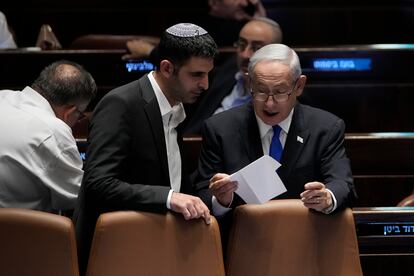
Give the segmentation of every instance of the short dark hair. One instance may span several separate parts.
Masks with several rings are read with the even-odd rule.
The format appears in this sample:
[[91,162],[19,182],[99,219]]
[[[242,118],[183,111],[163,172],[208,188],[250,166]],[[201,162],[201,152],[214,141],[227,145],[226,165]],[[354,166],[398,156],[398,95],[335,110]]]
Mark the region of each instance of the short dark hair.
[[180,67],[188,61],[192,57],[196,57],[209,58],[213,59],[217,56],[218,52],[216,43],[213,39],[208,33],[189,37],[181,37],[173,35],[165,31],[162,35],[158,46],[156,51],[156,60],[159,69],[160,62],[163,60],[168,60],[172,62],[175,66]]
[[90,73],[83,68],[83,67],[76,63],[64,60],[60,60],[49,65],[42,70],[38,78],[33,83],[31,87],[44,97],[51,104],[60,106],[73,103],[80,100],[91,100],[96,94],[97,88],[94,80]]

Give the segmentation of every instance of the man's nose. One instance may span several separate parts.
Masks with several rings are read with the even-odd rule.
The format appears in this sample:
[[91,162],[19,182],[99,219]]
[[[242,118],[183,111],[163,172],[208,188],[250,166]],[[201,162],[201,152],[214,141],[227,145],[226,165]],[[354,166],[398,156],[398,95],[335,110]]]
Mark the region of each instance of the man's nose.
[[273,95],[269,95],[266,101],[265,102],[266,107],[271,107],[275,105],[276,103],[277,105],[277,103],[274,98]]
[[209,82],[208,75],[204,76],[199,84],[199,87],[203,89],[203,90],[207,90],[209,86]]

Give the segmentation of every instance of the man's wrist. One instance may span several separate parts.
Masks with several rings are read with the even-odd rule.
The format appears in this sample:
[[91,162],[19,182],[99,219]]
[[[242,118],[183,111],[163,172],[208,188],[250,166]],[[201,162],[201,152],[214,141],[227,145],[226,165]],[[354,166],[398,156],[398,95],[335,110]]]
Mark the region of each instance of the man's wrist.
[[326,208],[321,210],[320,212],[325,213],[323,214],[328,214],[332,212],[334,209],[334,205],[332,201],[331,204],[331,205]]

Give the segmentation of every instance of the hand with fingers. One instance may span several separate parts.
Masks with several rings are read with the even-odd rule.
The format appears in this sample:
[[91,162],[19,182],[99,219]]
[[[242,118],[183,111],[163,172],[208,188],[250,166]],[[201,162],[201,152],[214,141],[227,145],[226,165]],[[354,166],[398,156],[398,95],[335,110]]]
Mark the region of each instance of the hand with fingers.
[[182,214],[186,220],[201,218],[203,218],[206,223],[210,225],[211,221],[210,213],[208,208],[200,198],[186,194],[173,192],[171,198],[171,210],[178,213]]
[[149,42],[144,39],[134,39],[136,40],[131,40],[126,43],[126,46],[129,52],[129,53],[122,56],[122,60],[135,59],[146,58],[150,56],[151,51],[154,49],[155,45]]
[[233,193],[237,190],[238,184],[237,182],[233,181],[230,180],[229,175],[222,173],[216,173],[210,180],[209,189],[211,193],[215,196],[218,201],[222,206],[227,207],[231,204],[233,197]]
[[332,196],[330,192],[326,188],[324,184],[320,182],[309,182],[304,185],[305,191],[300,194],[301,199],[306,207],[313,209],[317,211],[322,212],[331,208],[333,204]]

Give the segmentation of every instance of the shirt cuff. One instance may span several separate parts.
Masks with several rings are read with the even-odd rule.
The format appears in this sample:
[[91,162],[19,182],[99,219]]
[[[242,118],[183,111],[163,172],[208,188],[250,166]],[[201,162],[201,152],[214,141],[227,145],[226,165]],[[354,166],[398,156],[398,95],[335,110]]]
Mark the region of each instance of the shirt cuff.
[[[212,198],[212,203],[213,215],[216,216],[221,216],[225,214],[231,210],[232,208],[222,206],[216,198],[214,195]],[[232,199],[229,205],[227,206],[231,206],[233,200],[233,196]]]
[[171,210],[171,199],[173,191],[173,189],[171,189],[168,194],[168,195],[166,203],[166,207],[170,210]]
[[328,207],[321,211],[321,212],[325,214],[329,214],[336,210],[337,206],[337,201],[333,193],[330,189],[325,189],[331,194],[332,200],[332,205]]

